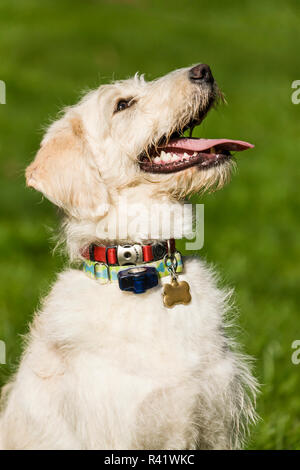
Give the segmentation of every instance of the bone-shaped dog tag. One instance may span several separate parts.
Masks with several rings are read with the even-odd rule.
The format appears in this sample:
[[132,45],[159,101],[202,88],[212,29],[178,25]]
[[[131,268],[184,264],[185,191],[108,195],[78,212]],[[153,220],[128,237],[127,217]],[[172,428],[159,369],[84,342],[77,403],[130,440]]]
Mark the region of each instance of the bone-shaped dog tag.
[[171,284],[165,284],[163,292],[163,301],[165,306],[169,308],[175,305],[180,304],[187,304],[191,301],[190,286],[186,281],[182,281],[178,282],[177,279],[172,279]]

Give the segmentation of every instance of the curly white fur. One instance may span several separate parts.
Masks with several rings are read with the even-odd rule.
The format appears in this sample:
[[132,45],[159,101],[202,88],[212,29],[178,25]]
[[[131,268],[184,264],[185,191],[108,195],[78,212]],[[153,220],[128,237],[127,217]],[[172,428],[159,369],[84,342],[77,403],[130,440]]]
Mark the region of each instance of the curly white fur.
[[[198,259],[185,259],[185,270],[182,276],[191,286],[192,301],[189,306],[178,305],[169,311],[162,305],[161,285],[140,296],[120,291],[116,284],[101,285],[78,270],[70,269],[61,273],[34,319],[19,369],[12,381],[3,389],[0,425],[0,447],[7,449],[233,449],[242,445],[249,426],[256,418],[254,407],[256,383],[249,370],[247,358],[236,351],[234,343],[226,330],[230,293],[219,289],[213,271]],[[169,135],[179,126],[183,127],[207,105],[210,93],[218,90],[193,84],[188,80],[187,69],[180,69],[152,82],[147,82],[141,77],[105,85],[85,96],[76,106],[66,109],[61,118],[50,126],[35,160],[26,171],[27,183],[44,194],[65,211],[64,233],[71,260],[81,260],[81,249],[92,242],[111,243],[124,240],[110,237],[108,229],[113,208],[117,207],[121,197],[130,202],[138,200],[151,209],[152,203],[163,203],[173,210],[189,194],[221,186],[228,180],[231,163],[204,171],[192,168],[170,175],[151,175],[142,172],[137,161],[141,152],[157,142],[162,135]],[[143,242],[153,240],[141,217],[140,223],[126,236],[126,241]],[[136,105],[120,113],[114,112],[118,99],[133,97]]]

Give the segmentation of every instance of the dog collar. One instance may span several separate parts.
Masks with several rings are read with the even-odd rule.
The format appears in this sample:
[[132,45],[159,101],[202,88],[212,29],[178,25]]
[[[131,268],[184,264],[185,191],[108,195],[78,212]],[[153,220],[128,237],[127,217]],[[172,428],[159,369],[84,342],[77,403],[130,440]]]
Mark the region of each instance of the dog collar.
[[103,263],[109,266],[137,265],[143,263],[147,263],[162,260],[167,253],[175,254],[175,242],[174,238],[169,240],[145,245],[137,244],[132,244],[108,246],[101,246],[94,244],[92,244],[82,251],[82,256],[88,260],[94,262]]
[[[83,271],[90,277],[100,282],[100,284],[106,284],[110,282],[118,281],[118,273],[129,268],[135,268],[137,265],[121,265],[123,266],[109,265],[97,261],[85,260],[83,267]],[[156,269],[157,273],[160,278],[171,275],[165,262],[165,258],[163,258],[149,263],[140,264],[137,266],[141,267],[151,267]],[[176,272],[178,273],[182,272],[183,268],[183,264],[181,255],[178,251],[174,255],[177,262],[177,267]]]

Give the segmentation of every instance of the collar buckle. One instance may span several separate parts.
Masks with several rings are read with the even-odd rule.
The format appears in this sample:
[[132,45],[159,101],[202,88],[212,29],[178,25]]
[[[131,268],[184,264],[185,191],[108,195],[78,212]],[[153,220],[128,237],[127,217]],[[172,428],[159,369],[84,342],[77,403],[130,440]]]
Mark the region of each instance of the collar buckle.
[[141,264],[143,261],[143,255],[142,246],[138,244],[133,244],[135,245],[118,245],[117,248],[117,256],[118,262],[120,266],[127,265],[132,265]]

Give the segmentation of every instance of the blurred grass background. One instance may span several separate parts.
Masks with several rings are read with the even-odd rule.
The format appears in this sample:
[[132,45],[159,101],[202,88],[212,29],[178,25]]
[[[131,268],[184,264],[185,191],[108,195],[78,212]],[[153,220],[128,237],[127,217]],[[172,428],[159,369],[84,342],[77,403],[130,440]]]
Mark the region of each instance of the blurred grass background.
[[149,80],[176,68],[203,61],[211,65],[214,75],[226,95],[229,104],[212,111],[197,133],[203,137],[224,137],[248,140],[256,145],[255,150],[238,156],[238,171],[231,184],[218,193],[204,197],[201,201],[205,203],[205,245],[200,254],[215,264],[227,284],[236,288],[236,299],[240,312],[240,338],[247,352],[256,358],[256,374],[263,385],[257,408],[262,419],[253,433],[248,447],[254,449],[300,449],[300,367],[291,363],[291,343],[300,337],[299,201],[300,169],[299,160],[300,150],[299,127],[300,107],[291,103],[291,81],[300,79],[299,38],[300,4],[295,0],[228,1],[122,0],[107,1],[77,0],[0,0],[0,78],[7,84],[7,105],[0,105],[1,216],[0,235],[1,262],[0,277],[0,338],[7,343],[7,365],[0,366],[0,386],[5,382],[13,370],[21,352],[21,340],[40,297],[45,293],[64,261],[58,256],[50,254],[49,236],[59,228],[56,209],[38,194],[25,188],[24,169],[34,156],[42,136],[42,129],[62,106],[75,103],[82,89],[96,86],[113,78],[125,78],[140,70]]

